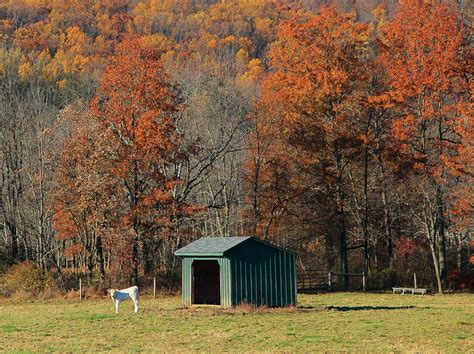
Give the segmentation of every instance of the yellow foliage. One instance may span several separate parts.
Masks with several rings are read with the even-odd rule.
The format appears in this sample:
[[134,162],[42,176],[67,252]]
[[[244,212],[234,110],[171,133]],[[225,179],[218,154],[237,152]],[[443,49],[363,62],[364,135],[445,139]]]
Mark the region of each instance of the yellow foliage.
[[54,60],[44,66],[41,72],[41,78],[44,80],[55,80],[61,75],[62,71],[61,67],[57,61],[55,60]]
[[237,64],[246,65],[249,61],[249,55],[246,49],[241,48],[236,54],[236,60]]
[[59,89],[64,90],[67,85],[67,80],[65,79],[61,79],[63,80],[59,80],[57,83],[57,84],[59,88]]
[[239,40],[239,46],[244,49],[248,51],[249,50],[252,48],[252,43],[248,38],[244,37],[240,37]]
[[193,20],[198,23],[205,23],[206,20],[208,16],[205,12],[201,10],[191,16],[191,20]]
[[223,45],[224,44],[228,44],[235,43],[236,41],[236,37],[234,35],[230,35],[226,37],[222,40]]
[[153,34],[149,35],[143,36],[141,38],[141,43],[144,47],[164,52],[172,48],[173,48],[173,41],[166,37],[165,35],[161,34]]
[[368,34],[369,33],[368,31],[363,33],[358,34],[356,38],[355,37],[356,47],[359,50],[367,50],[370,40]]
[[89,43],[89,39],[87,35],[77,26],[67,28],[66,33],[61,34],[61,43],[63,48],[75,53],[83,53],[87,48]]
[[45,49],[47,50],[44,50],[39,54],[38,59],[39,62],[47,63],[51,61],[51,56],[49,52],[49,50]]
[[77,55],[72,59],[71,64],[68,71],[66,71],[74,74],[79,73],[86,71],[86,69],[90,61],[89,57],[82,55]]
[[273,28],[272,30],[273,24],[273,20],[269,18],[257,18],[256,21],[256,30],[265,34],[269,36],[272,36],[274,32]]
[[90,58],[84,55],[80,54],[74,54],[70,52],[67,52],[62,49],[59,49],[53,61],[54,65],[48,68],[53,75],[52,79],[58,77],[61,72],[66,73],[76,74],[84,72],[87,68],[90,62]]
[[27,62],[20,64],[20,65],[18,69],[18,75],[21,80],[28,80],[33,74],[33,69],[32,65],[28,62]]
[[248,86],[253,84],[258,80],[259,76],[263,74],[263,67],[260,59],[256,58],[251,60],[250,61],[247,65],[247,70],[244,74],[240,75],[237,76],[236,81],[238,85],[243,86]]
[[173,60],[176,54],[177,53],[173,50],[169,50],[161,56],[161,57],[164,62],[169,64],[170,63],[174,61],[175,60]]
[[110,49],[111,46],[105,38],[104,36],[100,35],[96,37],[93,47],[94,52],[104,54],[109,52],[107,51],[110,51],[111,47]]
[[263,73],[263,68],[261,60],[257,58],[253,58],[248,64],[248,73],[250,73],[254,77]]
[[44,8],[48,6],[49,0],[25,0],[25,4],[30,8]]
[[140,2],[132,11],[133,17],[133,21],[136,29],[142,33],[150,33],[151,31],[153,19],[153,13],[150,9],[144,2]]
[[373,17],[375,18],[380,25],[383,25],[387,20],[387,16],[385,8],[381,5],[377,6],[372,12]]

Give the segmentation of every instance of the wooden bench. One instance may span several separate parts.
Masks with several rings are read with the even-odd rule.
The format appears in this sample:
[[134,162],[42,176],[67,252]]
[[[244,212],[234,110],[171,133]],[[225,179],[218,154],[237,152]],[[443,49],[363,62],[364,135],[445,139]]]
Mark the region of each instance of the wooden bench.
[[398,292],[402,294],[409,293],[411,292],[412,295],[416,294],[420,294],[422,295],[426,294],[427,290],[428,289],[422,288],[416,288],[398,287],[394,287],[392,288],[393,294],[398,293]]

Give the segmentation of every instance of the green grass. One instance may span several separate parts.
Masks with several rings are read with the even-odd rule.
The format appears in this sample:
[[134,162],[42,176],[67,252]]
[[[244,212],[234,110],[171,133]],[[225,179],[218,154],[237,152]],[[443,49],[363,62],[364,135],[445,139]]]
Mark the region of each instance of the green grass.
[[382,294],[336,293],[332,294],[298,296],[299,304],[297,309],[271,309],[255,310],[244,308],[225,310],[210,307],[183,309],[177,296],[158,299],[141,298],[139,315],[133,315],[133,306],[130,301],[122,304],[121,313],[115,316],[111,299],[76,301],[69,300],[25,301],[0,300],[0,352],[33,351],[89,352],[104,351],[294,351],[302,352],[313,351],[413,351],[474,352],[474,296],[469,294],[422,296]]

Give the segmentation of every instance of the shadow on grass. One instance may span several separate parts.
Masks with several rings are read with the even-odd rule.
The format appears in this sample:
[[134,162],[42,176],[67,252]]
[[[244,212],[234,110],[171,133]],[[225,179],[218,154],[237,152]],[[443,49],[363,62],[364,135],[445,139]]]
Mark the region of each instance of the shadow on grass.
[[415,306],[329,306],[325,308],[328,310],[343,311],[343,312],[348,311],[355,311],[374,310],[394,310],[413,309],[417,307]]

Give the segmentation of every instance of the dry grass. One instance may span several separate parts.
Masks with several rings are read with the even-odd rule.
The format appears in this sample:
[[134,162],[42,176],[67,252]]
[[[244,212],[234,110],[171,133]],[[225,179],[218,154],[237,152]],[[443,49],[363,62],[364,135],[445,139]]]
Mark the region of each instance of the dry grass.
[[179,297],[169,297],[157,299],[146,297],[141,300],[141,307],[138,315],[134,315],[132,302],[124,303],[120,314],[115,316],[110,298],[92,299],[81,302],[73,299],[47,300],[0,300],[0,351],[93,351],[294,351],[298,352],[319,351],[424,352],[428,351],[447,352],[474,352],[474,296],[467,294],[436,296],[421,296],[380,294],[336,293],[332,294],[299,296],[299,307],[280,309],[258,308],[247,305],[240,306],[234,309],[222,309],[214,307],[204,307],[182,308]]

